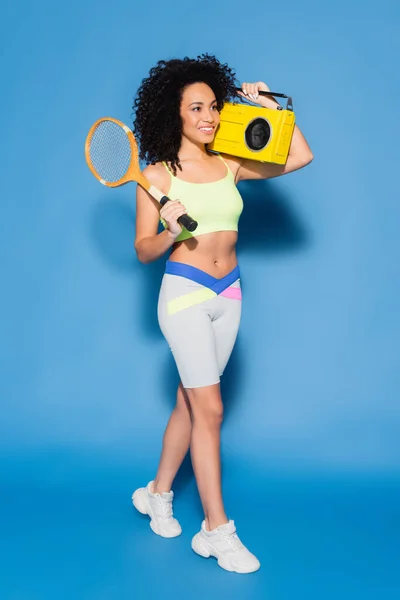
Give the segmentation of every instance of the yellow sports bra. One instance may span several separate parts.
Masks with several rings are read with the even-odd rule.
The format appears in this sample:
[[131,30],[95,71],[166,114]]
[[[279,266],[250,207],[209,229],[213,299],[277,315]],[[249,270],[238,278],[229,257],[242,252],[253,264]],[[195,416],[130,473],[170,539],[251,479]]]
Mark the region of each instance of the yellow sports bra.
[[[215,182],[207,183],[194,183],[186,182],[175,177],[164,161],[163,164],[171,176],[171,185],[167,195],[172,200],[179,200],[186,208],[190,216],[199,223],[197,229],[192,233],[184,228],[176,240],[177,242],[208,233],[220,231],[238,231],[238,221],[243,209],[243,202],[235,184],[233,173],[220,155],[218,155],[227,167],[227,173],[225,177]],[[161,218],[162,224],[167,227],[166,222]]]

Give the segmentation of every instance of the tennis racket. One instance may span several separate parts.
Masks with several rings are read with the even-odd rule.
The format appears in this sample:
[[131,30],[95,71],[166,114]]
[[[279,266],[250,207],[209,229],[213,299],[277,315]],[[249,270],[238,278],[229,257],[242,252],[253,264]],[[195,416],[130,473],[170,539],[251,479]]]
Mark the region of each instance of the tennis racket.
[[[135,181],[163,206],[171,199],[150,183],[140,171],[137,143],[131,130],[121,121],[111,118],[101,118],[93,124],[87,136],[85,146],[85,155],[88,166],[95,177],[104,185],[110,187],[115,187],[123,185],[129,182]],[[186,214],[181,216],[176,220],[191,233],[197,228],[198,223]]]

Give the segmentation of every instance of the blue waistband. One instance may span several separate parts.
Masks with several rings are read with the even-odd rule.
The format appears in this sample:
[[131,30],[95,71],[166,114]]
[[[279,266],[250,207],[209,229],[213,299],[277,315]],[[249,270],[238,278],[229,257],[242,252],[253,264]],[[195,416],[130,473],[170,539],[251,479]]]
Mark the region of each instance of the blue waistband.
[[209,288],[217,294],[221,293],[236,281],[241,276],[238,264],[232,271],[222,278],[218,279],[195,267],[182,263],[168,260],[166,263],[165,273],[168,274],[180,276],[189,279]]

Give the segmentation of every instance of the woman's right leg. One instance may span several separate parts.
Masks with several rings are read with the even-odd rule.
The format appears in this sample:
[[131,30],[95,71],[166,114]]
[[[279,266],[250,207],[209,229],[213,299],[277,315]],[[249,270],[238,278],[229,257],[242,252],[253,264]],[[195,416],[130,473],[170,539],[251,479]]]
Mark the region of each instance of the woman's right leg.
[[176,405],[172,413],[165,431],[163,439],[162,452],[157,473],[153,485],[153,493],[157,493],[170,492],[172,483],[189,449],[192,427],[192,418],[190,404],[181,382],[178,388]]

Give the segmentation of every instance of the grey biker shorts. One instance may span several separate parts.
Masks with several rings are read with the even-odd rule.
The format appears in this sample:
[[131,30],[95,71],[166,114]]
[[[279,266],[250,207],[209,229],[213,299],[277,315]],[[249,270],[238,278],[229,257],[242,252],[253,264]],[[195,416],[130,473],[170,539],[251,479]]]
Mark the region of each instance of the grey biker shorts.
[[241,315],[241,292],[239,266],[223,278],[217,279],[199,269],[182,263],[167,260],[166,269],[161,286],[158,304],[158,319],[161,330],[173,354],[182,383],[185,388],[196,388],[218,383],[229,359],[237,337]]

